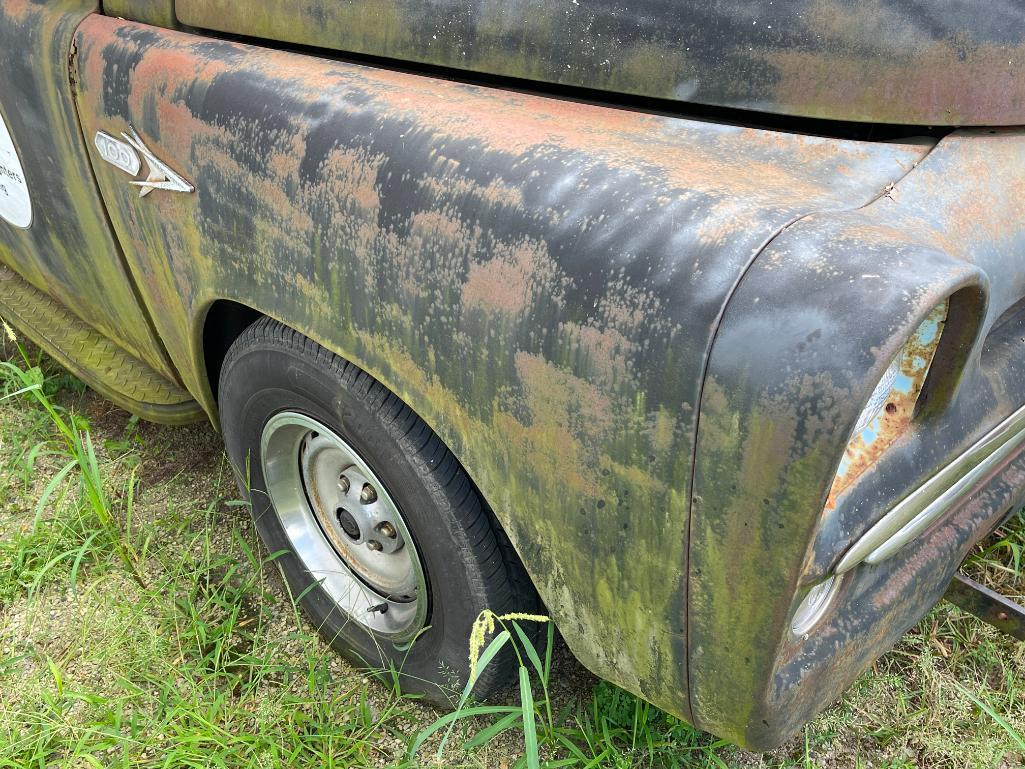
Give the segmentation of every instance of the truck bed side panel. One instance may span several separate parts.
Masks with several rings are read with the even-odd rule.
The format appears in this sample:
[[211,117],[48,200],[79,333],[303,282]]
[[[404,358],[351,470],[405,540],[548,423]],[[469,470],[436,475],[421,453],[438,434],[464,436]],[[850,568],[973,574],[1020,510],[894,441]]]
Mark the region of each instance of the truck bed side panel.
[[829,119],[932,125],[1016,125],[1025,123],[1025,8],[1014,2],[988,2],[983,9],[973,0],[856,2],[849,0],[599,0],[283,0],[175,0],[179,19],[196,27],[485,73],[716,106]]

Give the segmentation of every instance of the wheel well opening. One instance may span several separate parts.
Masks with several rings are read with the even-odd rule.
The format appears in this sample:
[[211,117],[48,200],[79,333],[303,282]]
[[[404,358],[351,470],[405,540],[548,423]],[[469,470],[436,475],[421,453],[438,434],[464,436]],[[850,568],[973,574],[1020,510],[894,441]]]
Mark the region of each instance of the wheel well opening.
[[236,339],[251,325],[264,316],[260,312],[240,303],[228,300],[218,300],[208,309],[203,328],[203,352],[208,381],[214,400],[218,399],[218,390],[221,367],[229,349]]

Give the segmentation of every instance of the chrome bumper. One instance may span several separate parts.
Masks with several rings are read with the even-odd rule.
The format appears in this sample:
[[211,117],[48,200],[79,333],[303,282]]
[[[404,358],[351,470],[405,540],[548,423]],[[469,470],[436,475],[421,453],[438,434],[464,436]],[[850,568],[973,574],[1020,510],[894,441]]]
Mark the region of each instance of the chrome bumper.
[[967,450],[894,507],[859,539],[842,557],[835,570],[838,575],[846,572],[863,562],[875,565],[897,552],[965,499],[981,481],[1015,453],[1025,442],[1025,406],[1023,406]]

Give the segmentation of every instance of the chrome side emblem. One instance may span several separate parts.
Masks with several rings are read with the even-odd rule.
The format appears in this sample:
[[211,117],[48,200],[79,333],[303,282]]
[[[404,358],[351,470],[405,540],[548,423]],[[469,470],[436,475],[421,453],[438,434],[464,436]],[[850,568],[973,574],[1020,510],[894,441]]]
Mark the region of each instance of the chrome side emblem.
[[103,159],[134,177],[138,175],[141,167],[140,154],[146,162],[148,171],[146,180],[132,180],[130,184],[140,187],[140,197],[144,197],[156,189],[189,194],[195,191],[194,186],[174,171],[150,151],[133,127],[129,126],[128,132],[122,132],[123,142],[101,131],[96,134],[95,143]]
[[140,187],[140,197],[144,197],[155,189],[191,194],[195,189],[193,185],[180,176],[153,154],[144,143],[133,127],[129,126],[129,133],[122,133],[122,135],[146,160],[149,171],[146,181],[133,181],[129,183]]
[[134,177],[139,173],[141,162],[138,155],[132,147],[102,131],[98,131],[95,136],[94,143],[101,156],[104,160]]

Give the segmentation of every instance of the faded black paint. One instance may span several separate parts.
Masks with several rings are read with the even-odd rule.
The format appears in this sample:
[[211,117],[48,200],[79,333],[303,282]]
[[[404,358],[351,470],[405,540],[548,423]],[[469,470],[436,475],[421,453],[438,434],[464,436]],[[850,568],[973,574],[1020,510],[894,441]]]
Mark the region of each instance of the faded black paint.
[[[150,102],[161,119],[159,136],[145,135],[155,150],[198,186],[194,197],[158,195],[140,201],[111,168],[98,167],[98,180],[160,333],[192,390],[214,409],[203,367],[201,319],[214,300],[229,299],[278,318],[366,369],[409,403],[448,442],[497,512],[575,654],[594,671],[689,718],[686,627],[688,506],[695,411],[713,330],[732,287],[765,242],[795,219],[820,211],[858,208],[881,194],[927,153],[928,145],[864,144],[652,116],[442,81],[235,44],[212,49],[200,37],[164,32],[156,44],[133,34],[135,25],[95,18],[79,34],[82,118],[88,131],[138,124]],[[109,58],[139,62],[125,80],[127,111],[107,112],[102,96],[104,67]]]
[[[864,565],[847,574],[834,607],[806,641],[788,636],[790,617],[805,590],[828,575],[846,549],[897,502],[1025,403],[1025,320],[1020,299],[1025,295],[1025,204],[1020,193],[1025,165],[1025,131],[965,131],[948,137],[887,195],[861,210],[807,218],[777,237],[756,261],[731,301],[715,342],[701,406],[691,536],[690,628],[692,706],[699,726],[759,748],[778,743],[833,698],[940,598],[962,558],[1023,496],[1025,459],[1015,456],[983,488],[903,550],[876,566]],[[934,306],[951,296],[951,310],[919,412],[912,424],[830,510],[826,503],[830,485],[862,405],[900,346]]]
[[[138,53],[136,49],[128,49],[115,45],[111,45],[104,59],[103,88],[104,109],[113,112],[127,109],[127,93],[124,87],[124,80],[128,73],[134,69],[138,62]],[[158,32],[142,28],[131,30],[130,36],[139,45],[155,43],[159,39]]]
[[0,109],[20,152],[33,205],[34,220],[29,230],[17,230],[0,221],[0,258],[37,289],[52,296],[108,338],[171,380],[176,376],[138,303],[92,175],[86,144],[78,125],[68,68],[75,28],[99,6],[87,0],[62,0],[45,3],[10,0],[0,6]]
[[839,120],[932,125],[1025,124],[1025,7],[1013,0],[986,2],[984,12],[973,0],[873,0],[865,3],[848,0],[719,0],[656,0],[564,2],[525,0],[259,0],[242,4],[231,0],[175,0],[179,18],[197,27],[492,74],[717,106]]

